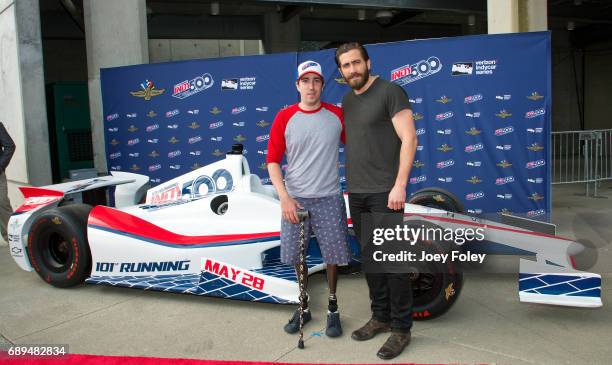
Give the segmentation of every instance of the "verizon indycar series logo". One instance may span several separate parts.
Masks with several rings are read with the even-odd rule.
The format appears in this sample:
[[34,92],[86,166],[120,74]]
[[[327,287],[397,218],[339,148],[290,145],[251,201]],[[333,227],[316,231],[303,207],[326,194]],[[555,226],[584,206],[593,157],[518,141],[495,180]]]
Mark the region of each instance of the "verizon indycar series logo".
[[540,116],[544,115],[545,114],[545,110],[544,108],[540,108],[532,111],[528,111],[525,115],[525,118],[530,119]]
[[475,62],[476,66],[475,65],[476,71],[476,75],[492,75],[496,69],[497,65],[497,60],[480,60]]
[[442,169],[450,167],[454,165],[454,160],[452,159],[448,159],[450,160],[439,161],[441,162],[436,163],[436,168],[441,169]]
[[451,75],[454,76],[465,76],[472,75],[473,71],[473,63],[471,62],[455,62],[457,63],[453,63],[451,70]]
[[156,164],[148,166],[148,171],[151,172],[156,171],[160,169],[161,169],[161,164]]
[[512,133],[514,130],[513,126],[507,126],[509,127],[500,128],[494,131],[495,136],[500,136]]
[[240,78],[222,79],[221,89],[225,91],[229,90],[230,91],[234,91],[239,89],[242,90],[253,90],[256,85],[256,77],[244,77]]
[[205,73],[190,80],[186,80],[174,85],[173,92],[172,96],[179,99],[184,99],[207,89],[214,85],[214,81],[212,77],[209,73]]
[[127,143],[128,146],[133,146],[139,143],[140,142],[139,138],[135,138],[135,139],[128,140]]
[[427,179],[426,175],[420,175],[422,176],[414,177],[410,178],[409,183],[412,184],[416,184],[421,183],[426,181]]
[[448,119],[453,117],[454,115],[452,111],[448,111],[448,112],[437,114],[435,117],[436,121],[440,121]]
[[471,95],[464,98],[464,103],[466,104],[470,104],[479,101],[483,100],[483,95],[481,94],[474,94],[476,95]]
[[464,148],[464,151],[468,153],[472,153],[479,150],[482,150],[484,147],[482,143],[479,143],[475,144],[469,145]]
[[496,179],[495,184],[498,185],[503,185],[514,182],[515,180],[513,176],[507,176],[509,177],[498,178]]
[[425,60],[421,60],[415,63],[402,66],[391,71],[391,81],[396,83],[401,86],[411,83],[439,72],[442,68],[442,64],[438,58],[433,56]]
[[111,121],[116,119],[119,118],[119,114],[117,113],[113,113],[115,114],[107,115],[106,117],[106,121]]
[[416,134],[417,136],[424,135],[426,132],[425,128],[420,128],[416,130]]
[[478,192],[470,193],[465,196],[466,200],[470,200],[470,201],[478,199],[484,198],[485,195],[484,192],[480,191]]
[[534,169],[545,165],[545,160],[541,159],[540,160],[532,161],[531,161],[526,164],[526,168],[529,169]]
[[423,100],[423,98],[419,97],[415,98],[409,98],[409,102],[412,104],[421,104]]

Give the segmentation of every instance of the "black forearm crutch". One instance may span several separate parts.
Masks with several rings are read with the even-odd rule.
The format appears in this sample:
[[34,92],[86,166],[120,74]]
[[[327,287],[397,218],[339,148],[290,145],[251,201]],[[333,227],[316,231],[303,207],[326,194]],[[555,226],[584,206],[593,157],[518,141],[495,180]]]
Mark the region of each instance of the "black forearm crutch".
[[310,216],[307,210],[298,210],[297,214],[300,226],[299,259],[299,271],[298,275],[299,295],[300,304],[299,311],[300,318],[299,327],[299,333],[298,348],[304,349],[303,332],[303,321],[304,307],[306,298],[305,287],[304,283],[305,279],[304,275],[307,275],[305,252],[306,247],[305,240],[305,220]]

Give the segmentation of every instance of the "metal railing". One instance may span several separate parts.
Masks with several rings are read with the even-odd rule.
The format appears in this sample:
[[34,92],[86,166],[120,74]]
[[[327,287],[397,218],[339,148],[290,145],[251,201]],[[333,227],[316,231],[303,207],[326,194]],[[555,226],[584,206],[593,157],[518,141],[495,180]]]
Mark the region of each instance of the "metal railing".
[[593,184],[593,196],[598,197],[597,190],[602,180],[612,179],[612,129],[604,130],[570,131],[552,132],[552,184],[577,183],[585,183],[586,195],[589,196],[589,185]]

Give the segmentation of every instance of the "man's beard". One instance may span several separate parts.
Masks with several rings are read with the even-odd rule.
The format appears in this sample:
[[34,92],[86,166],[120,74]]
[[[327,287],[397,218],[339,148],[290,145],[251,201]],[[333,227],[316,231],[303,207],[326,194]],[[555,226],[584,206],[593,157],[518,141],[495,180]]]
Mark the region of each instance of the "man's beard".
[[362,88],[368,82],[370,74],[369,75],[369,70],[366,68],[365,72],[358,76],[362,76],[359,82],[355,83],[355,80],[351,78],[350,80],[347,80],[350,87],[354,90],[358,90]]

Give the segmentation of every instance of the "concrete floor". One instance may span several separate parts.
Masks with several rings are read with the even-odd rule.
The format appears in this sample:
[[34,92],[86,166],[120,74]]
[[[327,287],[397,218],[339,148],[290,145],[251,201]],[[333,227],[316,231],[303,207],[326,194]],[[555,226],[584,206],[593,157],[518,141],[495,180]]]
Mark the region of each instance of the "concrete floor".
[[[324,337],[326,283],[323,275],[316,275],[310,280],[313,320],[306,328],[306,350],[296,349],[297,336],[286,335],[281,329],[294,307],[233,301],[211,298],[86,285],[71,289],[59,289],[46,285],[36,274],[22,271],[14,263],[5,247],[0,252],[0,341],[18,344],[70,344],[70,353],[112,355],[293,362],[381,363],[375,354],[386,338],[384,334],[370,341],[358,343],[350,339],[350,334],[369,318],[367,287],[361,275],[342,276],[338,294],[345,335],[334,340]],[[559,234],[582,240],[592,248],[578,259],[579,266],[603,274],[602,298],[605,307],[597,309],[580,309],[518,303],[516,275],[468,273],[462,295],[450,312],[435,320],[415,323],[412,344],[395,362],[440,363],[554,364],[609,364],[612,360],[612,322],[611,255],[612,227],[612,184],[605,184],[599,191],[610,199],[588,199],[573,195],[583,190],[583,186],[554,186],[553,222],[558,225]]]

